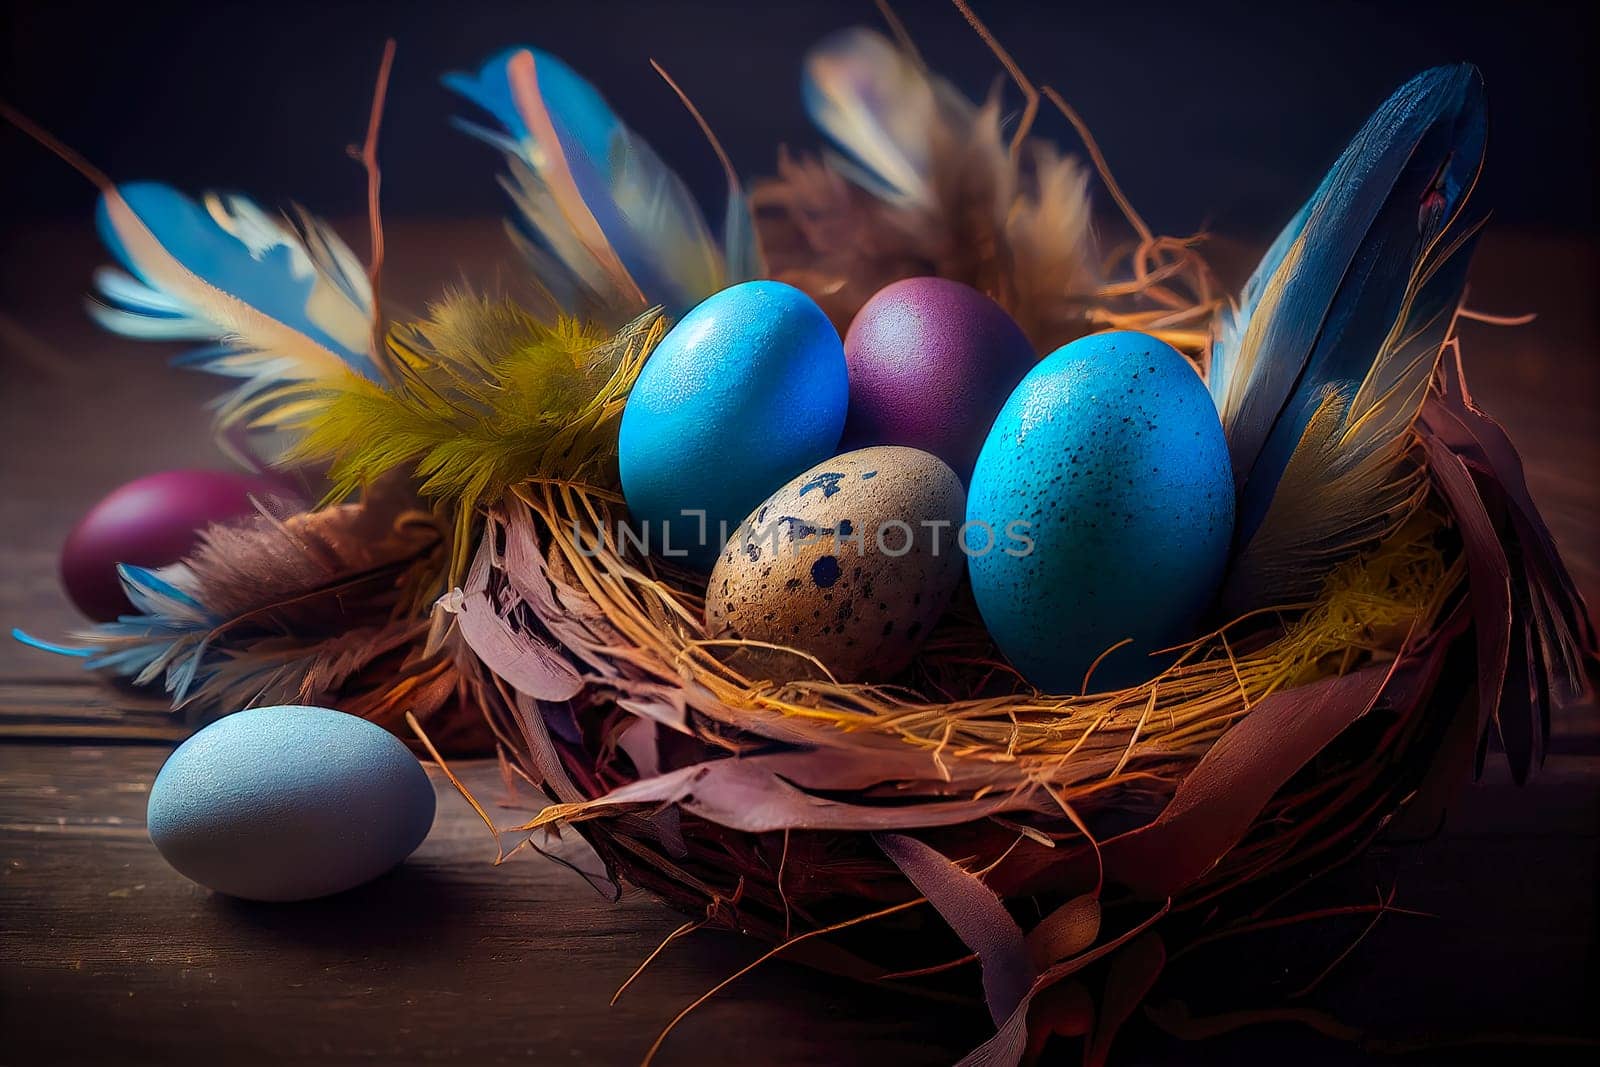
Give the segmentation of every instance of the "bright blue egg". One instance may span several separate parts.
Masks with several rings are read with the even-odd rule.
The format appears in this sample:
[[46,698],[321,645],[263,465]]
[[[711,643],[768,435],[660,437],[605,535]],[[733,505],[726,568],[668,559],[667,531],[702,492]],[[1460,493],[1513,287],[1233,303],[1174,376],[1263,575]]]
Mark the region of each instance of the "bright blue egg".
[[349,890],[382,874],[408,857],[429,833],[435,813],[435,793],[426,773],[404,745],[387,731],[359,717],[315,706],[276,706],[240,711],[203,728],[176,749],[158,774],[149,796],[147,823],[150,837],[164,858],[183,876],[226,895],[262,901],[295,901]]
[[842,432],[848,403],[847,371],[841,339],[823,311],[799,289],[774,281],[750,281],[727,288],[697,305],[664,337],[649,358],[630,394],[620,427],[619,464],[623,491],[630,513],[652,552],[707,570],[738,525],[772,490],[834,453]]
[[[1104,690],[1136,684],[1157,673],[1163,663],[1149,654],[1192,638],[1219,585],[1227,560],[1234,513],[1234,485],[1224,434],[1212,401],[1193,367],[1173,348],[1143,333],[1113,332],[1080,339],[1052,353],[1024,378],[1001,410],[981,451],[969,491],[965,542],[977,605],[999,648],[1032,684],[1048,692],[1077,693],[1094,661],[1118,642],[1131,639],[1094,669],[1091,689]],[[985,553],[982,526],[995,532],[995,545]]]

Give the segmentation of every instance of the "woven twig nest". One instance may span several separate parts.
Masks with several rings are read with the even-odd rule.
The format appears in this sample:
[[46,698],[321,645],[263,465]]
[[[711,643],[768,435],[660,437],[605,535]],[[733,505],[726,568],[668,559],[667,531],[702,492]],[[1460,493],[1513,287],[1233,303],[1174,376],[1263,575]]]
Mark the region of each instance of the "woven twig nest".
[[[521,830],[565,824],[585,836],[616,878],[644,887],[703,921],[794,946],[794,955],[866,978],[939,968],[967,951],[927,930],[937,910],[979,959],[1002,1042],[1020,1040],[1028,990],[1061,982],[1160,917],[1243,894],[1259,904],[1293,881],[1355,854],[1401,811],[1438,760],[1456,760],[1465,723],[1469,759],[1492,721],[1520,777],[1537,755],[1548,720],[1546,665],[1566,665],[1580,678],[1594,646],[1587,620],[1531,504],[1504,435],[1468,401],[1455,363],[1440,369],[1416,436],[1431,487],[1426,502],[1400,530],[1337,570],[1314,603],[1238,624],[1200,639],[1158,677],[1126,691],[1041,695],[1000,671],[957,610],[907,674],[925,684],[913,689],[742,677],[705,638],[699,584],[593,538],[615,520],[618,501],[578,485],[530,482],[494,512],[456,610],[462,636],[496,680],[488,706],[511,755],[554,802]],[[968,692],[962,699],[930,701],[929,691]],[[1506,598],[1507,579],[1534,599]],[[834,934],[825,949],[806,934]]]

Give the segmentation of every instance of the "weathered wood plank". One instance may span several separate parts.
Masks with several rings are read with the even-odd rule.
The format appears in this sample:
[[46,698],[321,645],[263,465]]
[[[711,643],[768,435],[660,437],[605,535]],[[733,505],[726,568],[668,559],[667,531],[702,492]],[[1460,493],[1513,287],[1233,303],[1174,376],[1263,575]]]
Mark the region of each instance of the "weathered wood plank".
[[[633,894],[612,905],[560,865],[526,854],[496,868],[494,842],[466,804],[445,783],[435,830],[411,861],[391,876],[341,897],[292,907],[257,905],[213,896],[167,868],[144,836],[143,811],[149,784],[166,753],[158,748],[0,744],[0,839],[5,887],[0,899],[0,1018],[7,1062],[82,1061],[113,1055],[119,1062],[167,1062],[178,1050],[211,1062],[276,1062],[299,1056],[326,1063],[515,1060],[635,1063],[673,1013],[752,958],[758,947],[727,936],[704,934],[668,950],[614,1009],[609,996],[681,919],[650,900]],[[781,963],[755,975],[688,1022],[663,1063],[732,1062],[940,1063],[969,1037],[973,1016],[881,992],[867,994]],[[498,786],[491,766],[474,770],[474,789],[492,798]]]
[[[526,854],[495,868],[493,844],[463,801],[444,789],[435,832],[402,871],[349,895],[298,907],[261,907],[215,898],[167,869],[145,838],[142,815],[149,785],[179,727],[162,704],[86,680],[75,664],[0,639],[0,1062],[277,1062],[292,1056],[330,1063],[531,1060],[634,1063],[674,1013],[761,951],[735,938],[702,933],[669,949],[613,1009],[610,994],[682,919],[637,894],[608,905],[571,871]],[[1600,716],[1592,707],[1559,717],[1547,771],[1528,788],[1514,788],[1492,761],[1485,781],[1464,791],[1438,836],[1385,847],[1313,888],[1317,901],[1364,904],[1379,887],[1399,886],[1398,904],[1432,912],[1437,919],[1387,918],[1306,1002],[1390,1032],[1594,1034],[1596,858],[1600,845]],[[158,468],[221,464],[199,411],[214,383],[162,368],[156,349],[99,335],[82,318],[77,298],[98,255],[86,230],[29,236],[5,267],[0,322],[1,525],[7,544],[0,580],[0,623],[55,637],[79,623],[55,587],[55,550],[77,515],[114,484]],[[1532,486],[1591,601],[1600,594],[1600,492],[1589,472],[1600,468],[1600,359],[1591,295],[1600,285],[1596,249],[1580,240],[1490,234],[1475,270],[1474,301],[1491,312],[1541,311],[1537,324],[1517,331],[1469,324],[1466,355],[1476,394],[1524,446]],[[982,1014],[835,982],[780,962],[760,969],[692,1016],[666,1047],[662,1063],[944,1063],[981,1036]],[[392,296],[418,307],[439,279],[494,279],[502,270],[498,227],[487,224],[391,226]],[[1298,1029],[1278,1028],[1189,1047],[1136,1030],[1121,1051],[1130,1062],[1340,1061],[1352,1052]],[[1334,925],[1235,943],[1203,961],[1218,987],[1271,961],[1280,982],[1307,982],[1361,931]],[[1445,1049],[1425,1062],[1505,1061],[1504,1049],[1484,1054]],[[466,768],[487,797],[499,795],[492,767]],[[1542,1047],[1526,1058],[1547,1062],[1558,1051]],[[27,255],[27,240],[51,253]]]

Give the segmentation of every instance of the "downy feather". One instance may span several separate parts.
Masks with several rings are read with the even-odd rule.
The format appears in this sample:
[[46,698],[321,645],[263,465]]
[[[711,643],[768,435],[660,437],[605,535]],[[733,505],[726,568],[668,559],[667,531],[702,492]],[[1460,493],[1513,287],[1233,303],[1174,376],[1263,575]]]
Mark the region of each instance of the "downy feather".
[[509,302],[459,295],[434,305],[427,320],[393,329],[389,343],[398,369],[397,382],[388,386],[349,374],[292,425],[303,434],[290,455],[293,459],[329,463],[330,502],[397,469],[418,479],[422,495],[446,508],[455,520],[453,575],[461,572],[479,509],[499,498],[514,484],[530,477],[570,479],[603,475],[614,459],[617,427],[629,389],[652,348],[666,330],[663,315],[652,309],[615,333],[564,319],[548,325]]
[[1028,139],[1015,154],[1009,150],[998,93],[979,106],[927,70],[918,58],[874,32],[856,27],[826,38],[806,56],[803,92],[809,112],[834,146],[821,160],[780,156],[777,178],[759,184],[754,193],[763,245],[773,276],[796,285],[819,302],[842,331],[873,292],[900,278],[932,274],[959,280],[989,294],[1010,311],[1040,351],[1047,351],[1089,330],[1087,314],[1099,283],[1085,168],[1038,139]]
[[952,120],[971,120],[974,107],[946,83],[934,81],[916,59],[877,32],[856,28],[839,32],[814,47],[807,57],[802,90],[804,104],[814,123],[855,166],[851,176],[861,185],[877,190],[886,199],[907,204],[930,206],[931,129],[940,121],[941,108],[953,111]]
[[132,679],[138,685],[161,682],[175,703],[201,720],[257,704],[324,701],[383,657],[403,654],[420,643],[428,623],[411,609],[408,585],[416,576],[415,564],[438,552],[442,532],[399,482],[390,478],[368,493],[364,501],[280,519],[268,514],[206,530],[198,547],[183,561],[156,570],[125,565],[119,569],[136,613],[76,634],[71,645],[57,646],[30,640],[35,646],[82,657],[85,668]]

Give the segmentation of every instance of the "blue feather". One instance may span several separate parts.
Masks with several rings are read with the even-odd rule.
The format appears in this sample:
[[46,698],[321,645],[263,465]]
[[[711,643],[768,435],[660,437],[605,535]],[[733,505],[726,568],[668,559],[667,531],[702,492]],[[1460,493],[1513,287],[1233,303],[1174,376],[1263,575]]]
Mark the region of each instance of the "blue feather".
[[[93,275],[98,297],[89,300],[89,315],[106,330],[141,339],[213,342],[182,360],[183,364],[240,381],[214,405],[224,447],[234,451],[235,429],[285,430],[312,404],[343,386],[352,374],[371,379],[378,378],[374,298],[364,267],[332,229],[301,211],[297,219],[276,220],[243,196],[208,195],[198,202],[168,186],[148,181],[102,186],[96,221],[106,246],[123,269],[104,266]],[[282,435],[268,439],[274,447],[283,445]]]
[[[348,335],[341,339],[313,314],[313,294],[319,280],[301,247],[290,243],[281,229],[253,247],[218,223],[217,219],[197,202],[168,185],[152,182],[135,182],[118,185],[118,193],[162,247],[187,270],[210,285],[237,298],[269,318],[286,325],[337,354],[354,369],[370,378],[376,374],[364,340],[357,346]],[[97,207],[97,227],[107,248],[132,277],[109,272],[96,276],[100,291],[115,311],[171,320],[174,327],[184,324],[183,337],[218,335],[217,326],[193,319],[193,311],[184,301],[164,292],[128,251],[109,214],[104,197]],[[114,328],[123,320],[101,315],[100,323]],[[231,203],[255,208],[241,197]]]
[[807,113],[842,157],[834,161],[834,168],[880,199],[898,203],[930,204],[933,133],[943,111],[971,114],[973,106],[929,74],[915,58],[877,32],[858,27],[832,33],[807,52],[801,86],[802,101]]
[[1466,225],[1460,211],[1481,167],[1487,116],[1481,79],[1474,67],[1463,64],[1429,69],[1398,90],[1363,126],[1311,199],[1280,236],[1247,286],[1235,320],[1224,322],[1213,355],[1213,389],[1227,429],[1239,494],[1237,543],[1246,543],[1265,517],[1280,479],[1312,416],[1330,387],[1351,392],[1367,377],[1406,300],[1413,275],[1430,248],[1454,240],[1445,230]]
[[1218,315],[1217,337],[1212,347],[1207,384],[1220,413],[1226,414],[1227,391],[1232,381],[1236,358],[1246,325],[1251,321],[1268,285],[1275,277],[1286,255],[1303,231],[1314,206],[1322,198],[1335,173],[1330,171],[1324,178],[1317,192],[1295,215],[1274,240],[1242,290],[1236,305],[1231,308],[1225,307]]
[[513,234],[524,247],[541,283],[569,309],[583,302],[620,315],[631,315],[649,304],[660,304],[677,315],[730,282],[744,279],[759,262],[747,202],[731,190],[724,246],[714,243],[701,212],[681,180],[660,160],[648,143],[617,117],[594,87],[556,57],[537,49],[515,48],[496,54],[475,72],[448,74],[443,83],[482,109],[498,123],[499,130],[457,120],[457,127],[507,154],[512,172],[504,184],[521,210]]
[[13,639],[26,646],[53,654],[70,657],[85,658],[91,657],[95,654],[92,649],[56,644],[34,637],[19,628],[14,628],[10,631]]
[[[503,135],[488,131],[492,137],[503,137],[512,146],[508,151],[517,151],[517,146],[531,138],[531,134],[516,107],[509,81],[505,75],[505,66],[520,49],[514,47],[503,50],[487,59],[476,72],[452,72],[441,76],[441,83],[495,118],[507,132]],[[454,123],[473,132],[482,129],[455,118]],[[540,51],[531,49],[539,60],[555,59]]]
[[[504,128],[512,145],[519,145],[533,138],[518,109],[506,73],[507,63],[520,52],[527,51],[535,56],[541,90],[550,101],[551,110],[559,112],[570,135],[591,160],[604,160],[609,150],[611,136],[622,125],[597,90],[555,55],[537,49],[512,47],[489,58],[476,73],[449,73],[441,79],[446,86],[469,100],[496,119]],[[464,128],[471,125],[457,120]]]
[[[175,614],[174,607],[203,615],[208,614],[204,606],[190,594],[169,582],[155,569],[127,564],[117,564],[117,571],[125,591],[135,606],[145,616],[158,614],[169,617]],[[139,617],[129,616],[118,621],[137,621]]]
[[[69,645],[46,642],[14,629],[13,638],[41,651],[83,659],[85,669],[131,679],[135,684],[146,685],[162,679],[176,706],[182,704],[195,686],[204,682],[217,668],[208,655],[210,634],[222,619],[187,591],[177,586],[160,570],[123,564],[117,567],[124,590],[137,611],[77,635],[83,644]],[[182,564],[169,569],[170,574],[189,576]]]

